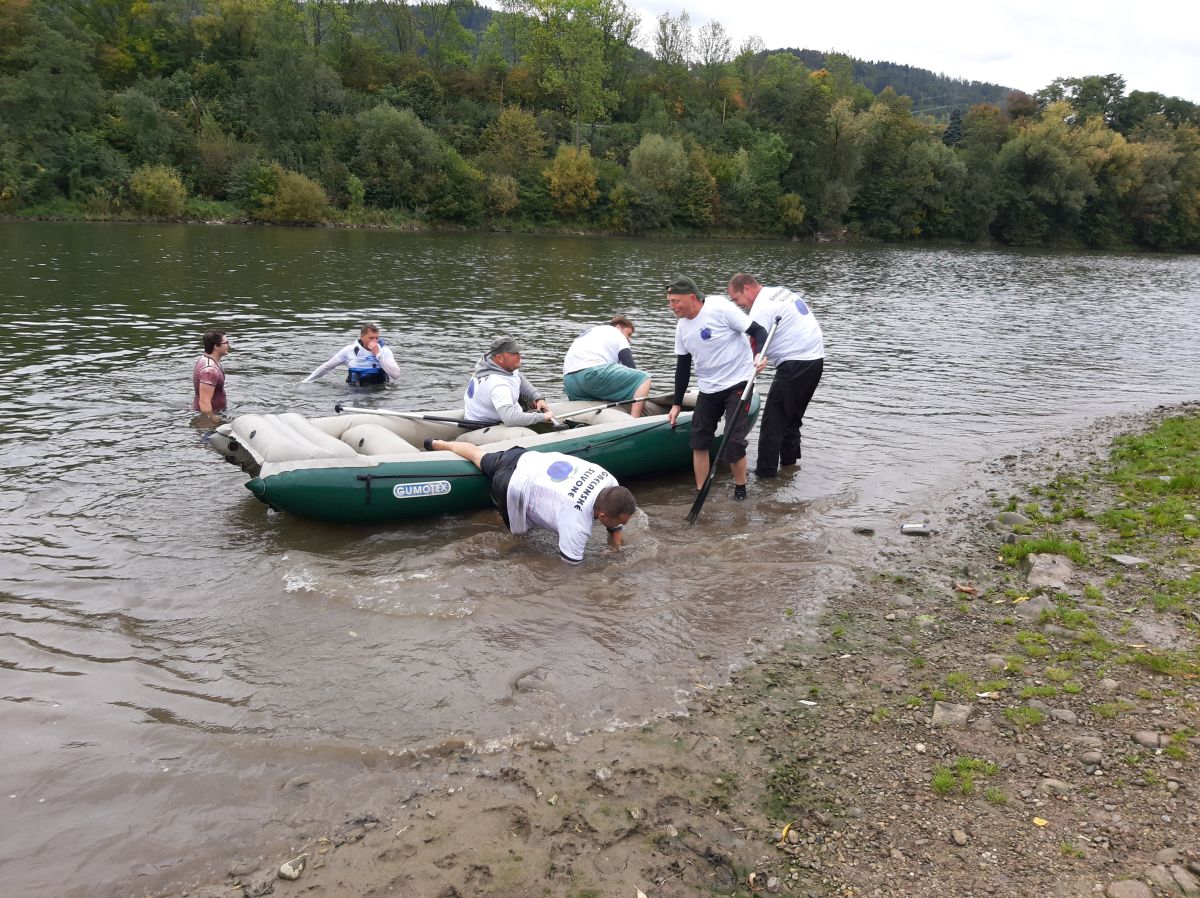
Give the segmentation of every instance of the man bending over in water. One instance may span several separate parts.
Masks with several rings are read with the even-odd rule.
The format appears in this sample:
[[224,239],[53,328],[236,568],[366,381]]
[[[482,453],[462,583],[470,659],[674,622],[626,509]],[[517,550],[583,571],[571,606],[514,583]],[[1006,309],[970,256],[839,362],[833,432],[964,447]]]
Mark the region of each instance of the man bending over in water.
[[628,489],[619,485],[613,475],[597,464],[558,452],[534,452],[518,447],[489,453],[482,447],[459,441],[425,440],[425,448],[430,451],[448,450],[475,464],[491,480],[491,495],[508,529],[515,534],[523,534],[533,527],[558,533],[560,558],[572,564],[581,564],[594,521],[598,521],[607,528],[609,545],[619,549],[623,542],[622,529],[636,510],[636,501]]

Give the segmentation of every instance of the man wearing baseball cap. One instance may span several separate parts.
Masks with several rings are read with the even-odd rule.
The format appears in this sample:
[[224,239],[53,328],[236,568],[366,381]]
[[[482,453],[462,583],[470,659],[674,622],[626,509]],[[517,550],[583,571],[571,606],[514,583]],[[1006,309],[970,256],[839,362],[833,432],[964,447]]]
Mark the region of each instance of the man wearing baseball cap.
[[[464,392],[464,417],[471,420],[517,426],[523,426],[552,421],[553,415],[547,403],[520,371],[522,347],[514,338],[502,337],[493,341],[487,352],[477,363],[472,377]],[[523,411],[522,402],[532,405],[537,411]]]
[[678,320],[675,337],[676,367],[674,400],[668,418],[673,427],[680,412],[694,362],[698,379],[699,397],[693,413],[689,444],[693,451],[694,475],[698,491],[703,487],[710,470],[710,451],[714,442],[717,423],[725,417],[727,447],[725,455],[734,476],[734,499],[746,499],[749,416],[738,412],[742,393],[755,370],[755,360],[747,334],[761,347],[767,338],[767,331],[725,296],[704,296],[690,277],[672,278],[666,289],[668,302]]

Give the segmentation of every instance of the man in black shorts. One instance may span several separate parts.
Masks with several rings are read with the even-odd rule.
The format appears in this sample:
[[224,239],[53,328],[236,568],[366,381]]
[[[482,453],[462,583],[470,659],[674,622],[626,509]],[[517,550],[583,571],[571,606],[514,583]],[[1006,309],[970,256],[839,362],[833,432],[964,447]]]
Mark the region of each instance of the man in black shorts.
[[738,411],[741,394],[755,369],[755,360],[747,334],[763,346],[768,332],[759,324],[755,323],[728,298],[720,296],[704,297],[690,277],[676,277],[667,286],[668,303],[678,320],[675,337],[676,367],[674,403],[667,417],[673,427],[680,412],[694,361],[700,393],[693,415],[689,444],[693,451],[693,467],[697,489],[702,489],[710,469],[710,454],[718,421],[725,415],[728,445],[724,457],[730,464],[735,484],[734,499],[746,499],[747,467],[746,450],[750,421],[745,409]]
[[560,557],[569,563],[581,564],[594,522],[600,522],[607,529],[609,546],[619,549],[623,543],[623,528],[637,508],[632,492],[618,484],[616,478],[601,466],[563,453],[551,452],[531,452],[519,447],[493,452],[466,442],[456,441],[426,440],[425,447],[428,451],[448,450],[475,464],[491,481],[491,495],[508,529],[515,534],[523,534],[533,527],[548,530],[558,535]]

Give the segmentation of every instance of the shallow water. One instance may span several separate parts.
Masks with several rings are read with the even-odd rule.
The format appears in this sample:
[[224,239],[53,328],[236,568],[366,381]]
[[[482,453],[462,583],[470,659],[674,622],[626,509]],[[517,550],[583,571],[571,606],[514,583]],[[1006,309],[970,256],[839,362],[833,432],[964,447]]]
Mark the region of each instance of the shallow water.
[[[850,565],[868,543],[849,529],[868,524],[886,541],[977,462],[1061,433],[1096,416],[1198,397],[1200,384],[1200,259],[1182,257],[804,245],[724,241],[642,241],[186,226],[106,226],[0,223],[0,704],[5,811],[0,827],[0,878],[13,894],[71,896],[144,893],[226,862],[239,848],[297,840],[437,774],[411,756],[453,750],[486,751],[538,735],[556,739],[678,711],[690,690],[712,684],[770,644],[810,626],[827,593],[851,584]],[[733,504],[727,476],[719,480],[696,528],[683,525],[691,494],[689,474],[632,482],[643,510],[630,528],[627,551],[572,569],[556,561],[550,539],[513,540],[488,512],[419,524],[357,527],[313,523],[271,513],[242,488],[243,476],[204,448],[186,410],[201,332],[220,325],[234,342],[226,368],[233,413],[292,410],[321,415],[350,394],[335,373],[310,386],[299,380],[354,336],[358,319],[378,319],[406,374],[405,383],[354,401],[407,409],[454,406],[477,355],[500,332],[526,340],[525,373],[551,395],[559,394],[561,355],[575,333],[620,311],[636,321],[635,356],[669,390],[673,322],[661,291],[668,276],[682,268],[711,290],[741,268],[805,290],[827,336],[827,373],[806,422],[803,469],[771,484],[751,484],[752,502]]]

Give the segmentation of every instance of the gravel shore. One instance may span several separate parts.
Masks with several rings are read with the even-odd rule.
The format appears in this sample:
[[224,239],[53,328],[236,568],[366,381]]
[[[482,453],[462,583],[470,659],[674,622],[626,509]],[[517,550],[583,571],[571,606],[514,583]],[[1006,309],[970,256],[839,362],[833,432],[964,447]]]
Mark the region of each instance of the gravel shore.
[[[879,548],[848,589],[829,597],[817,640],[787,643],[716,690],[697,689],[686,716],[631,730],[590,735],[569,746],[532,743],[500,755],[444,759],[444,789],[381,800],[379,810],[347,822],[285,857],[244,857],[233,862],[226,882],[189,887],[187,896],[513,896],[657,898],[706,895],[863,896],[1109,896],[1200,896],[1200,678],[1200,530],[1200,484],[1182,492],[1178,526],[1167,520],[1134,547],[1121,528],[1137,507],[1110,477],[1109,445],[1119,433],[1144,432],[1172,416],[1200,414],[1199,403],[1094,424],[1055,443],[986,465],[955,501],[929,514],[931,535],[860,534]],[[1040,551],[1012,564],[1022,540],[1049,544],[1079,545],[1080,557]]]

